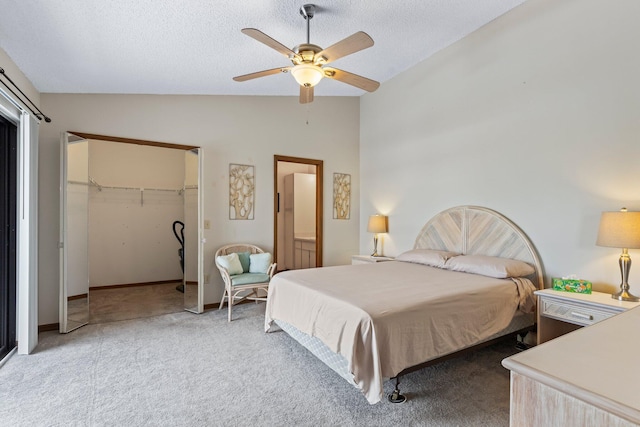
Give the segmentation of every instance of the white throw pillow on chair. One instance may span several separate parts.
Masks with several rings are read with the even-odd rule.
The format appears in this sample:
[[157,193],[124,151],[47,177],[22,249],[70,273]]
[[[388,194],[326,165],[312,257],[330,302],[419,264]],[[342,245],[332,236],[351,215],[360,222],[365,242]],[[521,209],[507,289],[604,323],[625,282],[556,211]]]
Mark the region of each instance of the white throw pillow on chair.
[[270,253],[261,253],[257,254],[251,254],[250,256],[249,273],[262,273],[266,274],[271,264],[272,257]]
[[228,271],[229,275],[237,275],[243,273],[243,269],[241,264],[237,253],[232,253],[228,255],[222,255],[218,256],[216,260],[219,265],[223,267]]

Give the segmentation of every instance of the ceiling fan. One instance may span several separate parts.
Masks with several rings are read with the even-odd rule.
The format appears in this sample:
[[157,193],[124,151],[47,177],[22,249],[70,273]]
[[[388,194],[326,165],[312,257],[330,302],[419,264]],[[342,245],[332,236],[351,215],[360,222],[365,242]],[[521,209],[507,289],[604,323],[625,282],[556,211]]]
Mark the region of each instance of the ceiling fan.
[[291,73],[300,86],[300,103],[311,103],[314,98],[314,87],[324,77],[340,81],[370,92],[375,91],[381,83],[370,79],[326,65],[338,59],[348,55],[373,46],[374,42],[372,38],[364,32],[360,31],[324,49],[314,44],[310,44],[309,35],[309,24],[315,13],[316,6],[312,4],[306,4],[300,8],[300,13],[307,22],[307,42],[290,49],[264,33],[254,28],[247,28],[240,30],[245,34],[270,47],[290,59],[293,65],[271,69],[234,77],[233,80],[240,82],[262,77],[291,71]]

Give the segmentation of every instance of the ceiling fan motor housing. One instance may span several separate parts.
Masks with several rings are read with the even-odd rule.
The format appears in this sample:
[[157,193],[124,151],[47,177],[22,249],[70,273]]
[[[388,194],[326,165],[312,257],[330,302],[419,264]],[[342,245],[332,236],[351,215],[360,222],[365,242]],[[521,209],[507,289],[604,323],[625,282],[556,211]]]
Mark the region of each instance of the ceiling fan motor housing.
[[314,58],[317,53],[322,51],[323,49],[319,46],[312,44],[301,44],[294,47],[293,50],[297,56],[290,58],[293,64],[298,65],[304,63],[314,63]]

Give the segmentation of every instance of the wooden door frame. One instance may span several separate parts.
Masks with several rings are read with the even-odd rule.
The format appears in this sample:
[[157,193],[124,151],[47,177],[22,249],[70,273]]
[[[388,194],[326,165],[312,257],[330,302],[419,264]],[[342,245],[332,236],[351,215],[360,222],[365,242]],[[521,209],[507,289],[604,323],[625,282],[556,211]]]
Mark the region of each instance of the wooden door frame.
[[316,263],[316,267],[321,267],[323,258],[323,161],[314,159],[302,158],[280,155],[274,155],[274,213],[273,217],[274,223],[274,243],[273,247],[274,259],[277,263],[278,245],[278,162],[285,162],[312,165],[316,167]]

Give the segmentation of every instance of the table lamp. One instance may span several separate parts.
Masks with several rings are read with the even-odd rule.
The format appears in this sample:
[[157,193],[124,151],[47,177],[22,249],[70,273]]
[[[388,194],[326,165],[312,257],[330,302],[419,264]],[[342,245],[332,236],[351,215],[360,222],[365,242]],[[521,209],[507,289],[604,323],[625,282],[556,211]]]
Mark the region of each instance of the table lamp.
[[383,215],[376,214],[370,216],[368,224],[367,231],[374,234],[374,250],[371,256],[375,257],[382,256],[377,253],[378,239],[378,234],[388,232],[388,217]]
[[620,212],[603,212],[601,217],[596,245],[600,246],[622,248],[622,253],[619,259],[619,264],[621,272],[622,282],[620,286],[620,291],[612,295],[612,298],[622,301],[639,301],[640,299],[629,292],[628,278],[631,265],[631,260],[627,249],[636,249],[640,248],[640,212],[628,212],[626,208],[622,208]]

